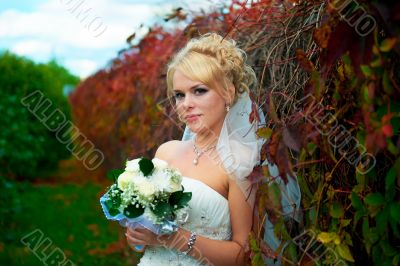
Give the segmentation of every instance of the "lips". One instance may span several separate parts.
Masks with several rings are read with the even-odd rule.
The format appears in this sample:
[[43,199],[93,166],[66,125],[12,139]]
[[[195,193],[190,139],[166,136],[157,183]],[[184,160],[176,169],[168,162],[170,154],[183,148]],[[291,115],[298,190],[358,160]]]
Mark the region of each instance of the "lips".
[[196,120],[200,115],[187,115],[186,117],[185,115],[185,120],[190,121],[188,122]]
[[196,115],[194,114],[192,115],[186,115],[185,118],[186,119],[199,116],[200,115]]

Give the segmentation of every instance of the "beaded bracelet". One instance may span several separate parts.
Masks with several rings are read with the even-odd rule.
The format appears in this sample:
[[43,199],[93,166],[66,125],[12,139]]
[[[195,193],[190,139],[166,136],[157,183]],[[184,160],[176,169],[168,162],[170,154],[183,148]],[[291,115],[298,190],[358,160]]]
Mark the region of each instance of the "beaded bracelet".
[[183,254],[187,255],[192,249],[195,243],[196,239],[196,234],[195,232],[191,232],[191,234],[187,244],[188,245],[188,249],[182,252]]

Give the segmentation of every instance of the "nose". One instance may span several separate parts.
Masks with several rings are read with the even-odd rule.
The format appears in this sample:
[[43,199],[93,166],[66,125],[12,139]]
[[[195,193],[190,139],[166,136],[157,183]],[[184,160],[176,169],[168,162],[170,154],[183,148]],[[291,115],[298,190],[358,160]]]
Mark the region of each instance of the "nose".
[[194,103],[192,96],[191,97],[190,93],[186,93],[183,101],[182,102],[182,106],[184,109],[185,110],[189,109],[193,107]]

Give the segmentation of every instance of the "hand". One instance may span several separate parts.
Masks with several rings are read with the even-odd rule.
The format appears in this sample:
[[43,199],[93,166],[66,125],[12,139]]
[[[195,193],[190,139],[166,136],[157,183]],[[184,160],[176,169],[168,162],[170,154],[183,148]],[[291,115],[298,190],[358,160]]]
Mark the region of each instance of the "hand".
[[136,228],[134,229],[128,228],[126,232],[127,241],[130,247],[132,248],[136,245],[140,245],[147,246],[145,245],[154,246],[164,246],[162,245],[166,243],[163,240],[163,236],[160,236],[145,228]]

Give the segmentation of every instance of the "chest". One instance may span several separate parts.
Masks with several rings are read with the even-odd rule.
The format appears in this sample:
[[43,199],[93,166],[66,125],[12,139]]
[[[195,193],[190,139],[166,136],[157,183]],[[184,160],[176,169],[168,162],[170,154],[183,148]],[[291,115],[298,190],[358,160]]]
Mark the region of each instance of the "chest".
[[209,186],[216,191],[226,198],[228,197],[229,186],[228,177],[223,169],[221,164],[218,163],[219,161],[215,154],[212,153],[208,154],[204,154],[198,158],[198,162],[196,166],[193,161],[196,157],[193,151],[186,151],[176,155],[170,159],[169,164],[179,170],[181,174],[187,177],[199,180]]

